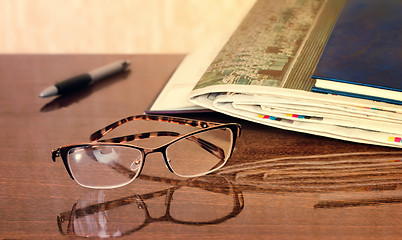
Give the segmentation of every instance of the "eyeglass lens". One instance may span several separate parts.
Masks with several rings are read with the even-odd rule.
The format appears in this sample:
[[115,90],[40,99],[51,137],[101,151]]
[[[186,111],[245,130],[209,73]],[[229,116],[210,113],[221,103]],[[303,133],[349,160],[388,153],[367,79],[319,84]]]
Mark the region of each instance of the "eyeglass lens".
[[166,156],[170,166],[177,175],[184,177],[192,177],[203,174],[206,174],[215,170],[223,166],[226,162],[230,154],[232,147],[232,142],[233,134],[229,128],[217,128],[189,136],[178,141],[170,145],[166,150]]
[[68,151],[67,157],[70,168],[75,180],[80,184],[87,187],[98,188],[110,188],[124,185],[132,181],[139,174],[142,164],[143,156],[140,150],[124,146],[114,145],[88,145],[73,148]]

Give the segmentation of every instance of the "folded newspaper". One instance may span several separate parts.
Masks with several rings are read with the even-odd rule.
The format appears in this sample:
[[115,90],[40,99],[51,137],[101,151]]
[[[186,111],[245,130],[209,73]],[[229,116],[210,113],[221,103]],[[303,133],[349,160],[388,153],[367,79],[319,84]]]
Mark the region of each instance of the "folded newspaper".
[[199,106],[236,117],[275,127],[339,139],[362,143],[396,147],[402,147],[402,106],[354,98],[310,92],[315,82],[311,77],[327,41],[337,17],[346,0],[290,0],[286,1],[268,0],[258,0],[245,18],[210,63],[190,94],[189,101]]
[[258,1],[219,53],[190,94],[190,101],[198,105],[233,116],[276,127],[356,142],[397,147],[402,147],[401,139],[402,135],[402,106],[340,96],[313,93],[310,89],[315,84],[311,76],[330,33],[337,16],[343,5],[343,1],[326,1],[312,0],[296,1],[277,1]]

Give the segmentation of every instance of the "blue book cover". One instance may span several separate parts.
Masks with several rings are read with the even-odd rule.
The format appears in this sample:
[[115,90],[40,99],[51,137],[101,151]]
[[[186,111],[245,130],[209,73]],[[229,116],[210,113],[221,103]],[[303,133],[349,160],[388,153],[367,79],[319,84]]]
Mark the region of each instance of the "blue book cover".
[[395,100],[387,98],[384,98],[366,95],[340,91],[335,90],[331,90],[322,88],[312,87],[312,91],[320,93],[331,94],[342,96],[346,96],[351,97],[365,99],[382,102],[395,104],[402,105],[402,101]]
[[[402,100],[402,0],[348,0],[339,16],[329,39],[313,75],[312,78],[317,79],[316,88],[325,88],[329,91],[334,90],[334,95],[336,91],[351,92],[356,97],[360,94],[369,96],[374,95],[379,91],[383,93],[375,97],[380,99],[388,96],[387,89],[397,95],[391,99]],[[326,82],[331,84],[329,85],[318,85],[319,81]],[[325,87],[330,86],[335,82],[337,85],[333,87]]]

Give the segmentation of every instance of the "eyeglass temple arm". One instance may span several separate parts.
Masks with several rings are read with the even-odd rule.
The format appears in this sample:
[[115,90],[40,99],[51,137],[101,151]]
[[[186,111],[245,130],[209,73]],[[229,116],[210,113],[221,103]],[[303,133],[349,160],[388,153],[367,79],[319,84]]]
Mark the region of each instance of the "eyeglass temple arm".
[[165,131],[154,131],[156,132],[151,132],[141,133],[123,136],[106,139],[97,141],[98,142],[104,142],[119,143],[128,142],[136,140],[151,138],[156,137],[166,136],[170,136],[175,137],[180,136],[180,134],[175,132]]
[[[132,141],[136,140],[149,138],[154,137],[169,136],[176,137],[181,135],[180,133],[167,131],[159,131],[155,132],[150,132],[138,134],[136,134],[124,136],[108,139],[103,140],[99,140],[99,142],[109,142],[118,143]],[[197,144],[204,149],[213,155],[220,159],[224,159],[225,158],[225,154],[223,149],[201,138],[195,136],[191,136],[187,138],[186,139],[191,141]]]
[[140,120],[158,121],[163,122],[172,123],[189,126],[203,128],[207,128],[207,127],[220,125],[219,123],[200,121],[189,119],[172,117],[153,115],[139,115],[135,116],[131,116],[126,118],[124,118],[109,125],[91,134],[90,139],[92,141],[97,141],[109,132],[123,124],[131,121]]
[[201,138],[195,136],[191,136],[185,139],[187,139],[193,141],[205,150],[215,156],[219,159],[223,160],[225,157],[225,153],[223,149]]

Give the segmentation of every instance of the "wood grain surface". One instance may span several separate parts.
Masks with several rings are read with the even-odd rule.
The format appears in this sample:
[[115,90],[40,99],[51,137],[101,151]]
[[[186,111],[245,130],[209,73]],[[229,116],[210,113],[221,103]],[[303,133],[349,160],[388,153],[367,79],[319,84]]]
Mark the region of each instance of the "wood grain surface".
[[[124,187],[113,190],[92,190],[81,187],[70,178],[61,161],[52,162],[51,149],[63,145],[87,141],[91,133],[121,118],[142,113],[153,100],[182,59],[183,55],[0,55],[0,153],[0,239],[73,239],[87,236],[126,239],[140,238],[145,239],[402,239],[402,151],[398,149],[359,144],[277,129],[240,120],[215,113],[183,114],[184,117],[225,122],[239,122],[242,126],[242,134],[237,143],[234,154],[225,167],[217,173],[195,179],[181,179],[169,172],[158,154],[150,156],[139,179]],[[127,59],[132,62],[131,71],[112,78],[70,95],[57,98],[40,99],[38,93],[50,84],[119,59]]]

